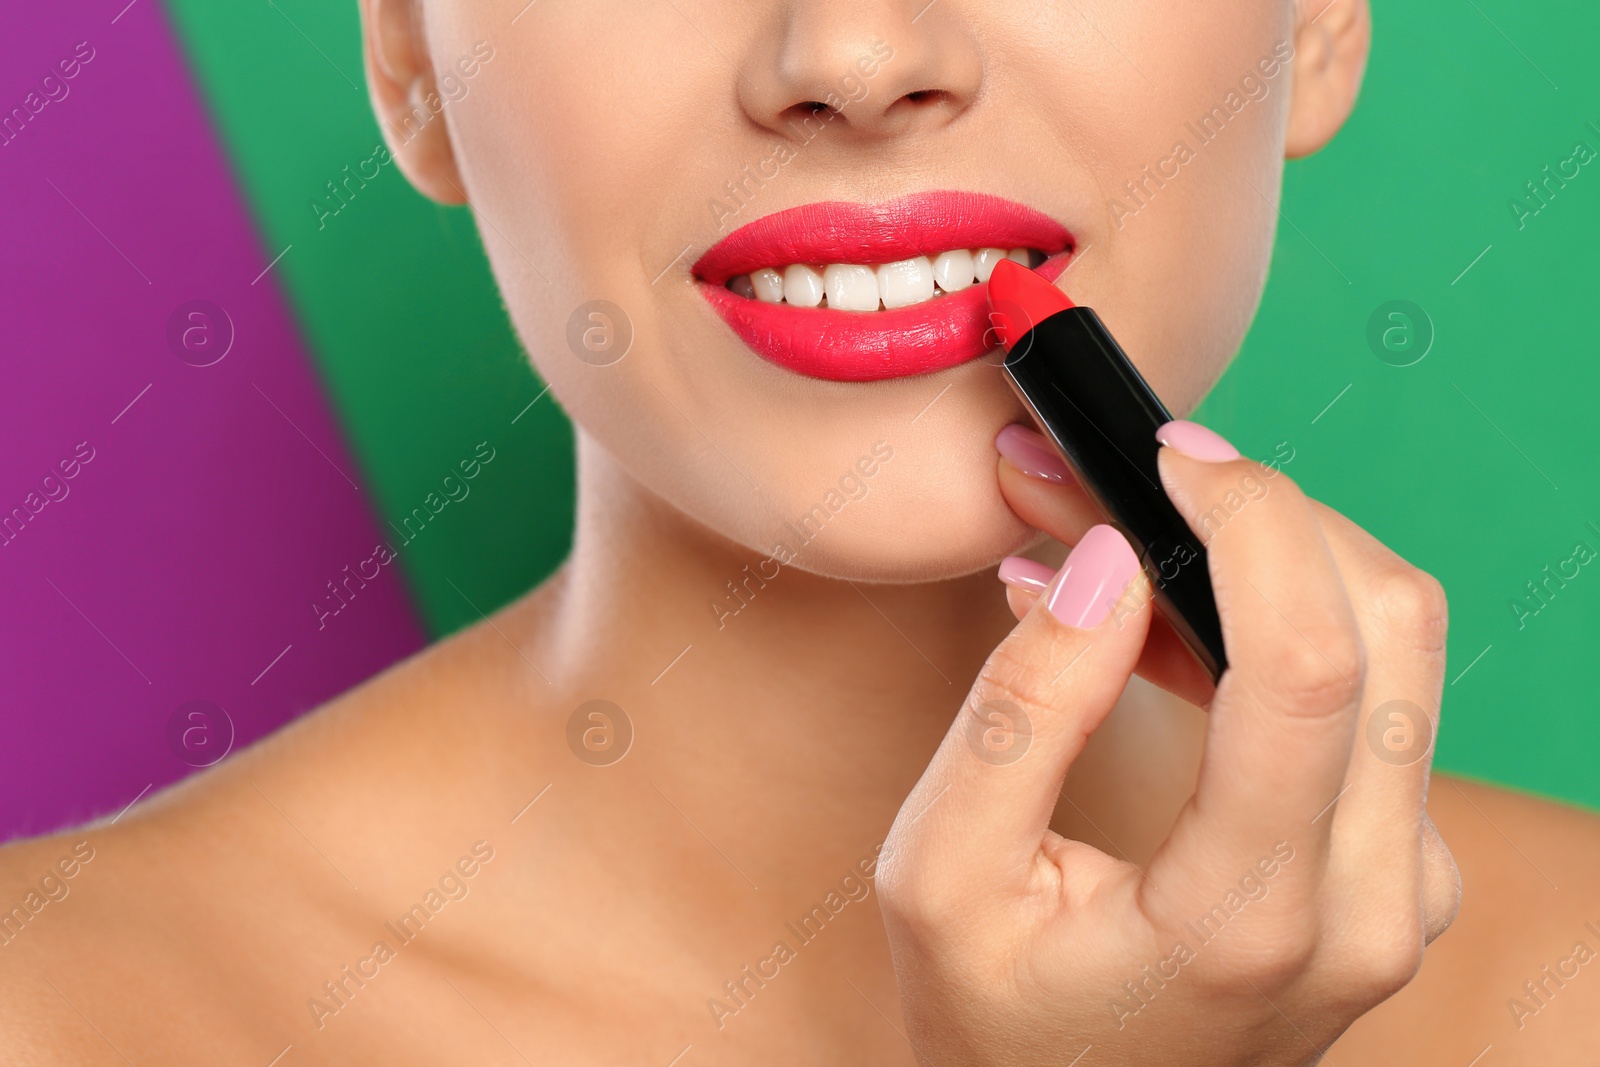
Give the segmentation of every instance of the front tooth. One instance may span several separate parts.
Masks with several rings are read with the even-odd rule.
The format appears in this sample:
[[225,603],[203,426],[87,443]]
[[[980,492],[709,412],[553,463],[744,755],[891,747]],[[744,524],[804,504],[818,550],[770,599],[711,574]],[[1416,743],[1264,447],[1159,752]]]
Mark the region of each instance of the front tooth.
[[863,265],[831,264],[824,269],[823,280],[829,307],[834,309],[860,311],[877,311],[879,306],[879,283],[872,269]]
[[772,268],[762,268],[751,273],[750,278],[757,300],[769,303],[781,303],[784,298],[784,277]]
[[823,298],[824,288],[822,275],[805,264],[794,264],[786,267],[783,278],[783,295],[789,304],[801,307],[817,307]]
[[878,283],[885,309],[893,309],[914,304],[931,299],[934,291],[934,278],[932,265],[926,255],[883,265],[878,268]]
[[981,283],[987,283],[990,279],[996,264],[1002,259],[1006,258],[1005,250],[997,248],[982,248],[977,251],[974,264],[977,281]]
[[1028,248],[1017,248],[1009,250],[1006,257],[1025,267],[1030,266],[1030,254]]
[[940,254],[933,262],[932,268],[935,281],[945,292],[954,292],[962,290],[974,284],[975,271],[973,257],[969,250],[959,249]]

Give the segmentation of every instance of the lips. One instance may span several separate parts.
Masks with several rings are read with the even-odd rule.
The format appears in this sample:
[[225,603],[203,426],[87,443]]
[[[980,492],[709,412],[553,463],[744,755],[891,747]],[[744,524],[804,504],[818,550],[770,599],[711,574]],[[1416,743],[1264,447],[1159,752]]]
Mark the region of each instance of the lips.
[[691,269],[704,296],[748,347],[770,362],[806,376],[831,380],[865,382],[928,373],[968,362],[996,346],[990,330],[987,286],[981,283],[894,310],[855,311],[767,302],[728,289],[728,282],[767,268],[782,271],[789,265],[881,265],[965,249],[1029,249],[1047,257],[1037,271],[1052,282],[1067,268],[1074,238],[1061,224],[1024,204],[985,194],[940,191],[917,194],[878,204],[827,202],[797,207],[748,223],[709,249]]

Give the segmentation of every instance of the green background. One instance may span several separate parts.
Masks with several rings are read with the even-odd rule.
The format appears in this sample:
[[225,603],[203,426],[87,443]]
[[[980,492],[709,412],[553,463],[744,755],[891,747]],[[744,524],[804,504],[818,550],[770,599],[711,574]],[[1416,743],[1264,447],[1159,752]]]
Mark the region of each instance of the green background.
[[[1600,481],[1593,413],[1600,370],[1593,325],[1600,282],[1600,160],[1585,166],[1521,229],[1508,203],[1582,141],[1600,149],[1599,11],[1571,0],[1530,6],[1503,0],[1410,0],[1376,5],[1374,49],[1361,102],[1346,130],[1319,156],[1289,165],[1274,263],[1262,310],[1241,355],[1198,414],[1251,454],[1270,455],[1281,440],[1296,450],[1289,470],[1302,485],[1445,582],[1453,616],[1438,767],[1600,807],[1600,724],[1596,718],[1600,563],[1588,565],[1521,627],[1510,604],[1582,542],[1600,551]],[[368,158],[380,136],[366,101],[354,0],[166,0],[271,253],[294,246],[277,267],[382,515],[396,523],[483,439],[499,453],[466,500],[449,508],[406,552],[407,576],[431,633],[443,635],[506,602],[545,575],[565,554],[572,515],[571,432],[549,396],[517,416],[542,391],[507,324],[469,215],[423,201],[390,166],[321,230],[308,204],[347,166]],[[1380,359],[1368,342],[1368,320],[1395,299],[1420,306],[1412,337],[1434,336],[1425,358],[1402,368]]]
[[470,496],[446,507],[402,553],[404,571],[428,631],[437,637],[478,619],[537,582],[562,560],[569,544],[573,502],[571,429],[549,395],[517,417],[543,390],[511,330],[468,211],[437,206],[416,193],[392,163],[321,224],[311,201],[335,204],[326,186],[364,168],[382,139],[366,94],[356,0],[167,0],[167,5],[261,233],[268,259],[293,246],[272,271],[285,288],[379,514],[395,527],[425,500],[485,440],[496,457],[470,485]]

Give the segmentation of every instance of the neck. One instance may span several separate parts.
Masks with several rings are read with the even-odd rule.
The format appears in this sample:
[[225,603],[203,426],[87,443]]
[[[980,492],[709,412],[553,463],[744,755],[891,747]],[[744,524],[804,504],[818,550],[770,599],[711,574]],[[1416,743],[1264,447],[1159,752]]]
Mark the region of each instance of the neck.
[[817,577],[725,540],[688,518],[633,480],[602,449],[579,435],[579,516],[573,552],[558,584],[540,665],[563,700],[608,699],[624,709],[636,729],[629,770],[659,791],[731,855],[749,879],[777,884],[806,875],[795,866],[840,865],[877,845],[957,712],[980,665],[1013,624],[1000,584],[987,572],[955,580],[913,585],[876,585]]

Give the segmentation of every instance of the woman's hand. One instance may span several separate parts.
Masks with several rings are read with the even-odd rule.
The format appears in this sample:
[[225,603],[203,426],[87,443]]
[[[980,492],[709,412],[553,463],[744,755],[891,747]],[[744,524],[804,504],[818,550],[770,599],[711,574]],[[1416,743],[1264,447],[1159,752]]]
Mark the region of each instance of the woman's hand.
[[[1308,500],[1287,476],[1245,459],[1201,426],[1177,422],[1162,429],[1161,474],[1171,497],[1205,543],[1231,665],[1211,696],[1206,748],[1195,793],[1145,871],[1048,829],[1065,774],[1139,666],[1195,684],[1175,662],[1141,662],[1151,622],[1150,588],[1124,538],[1105,526],[1078,537],[1054,518],[1073,512],[1050,497],[1074,491],[1001,468],[1008,499],[1024,518],[1078,546],[1033,605],[993,655],[889,835],[877,878],[911,1042],[923,1061],[933,1065],[1300,1064],[1313,1061],[1352,1021],[1410,981],[1429,942],[1453,919],[1459,894],[1455,867],[1423,810],[1444,665],[1446,610],[1440,586],[1337,514]],[[1412,748],[1395,745],[1410,717]]]

